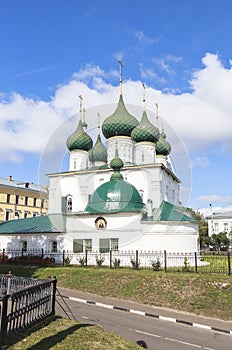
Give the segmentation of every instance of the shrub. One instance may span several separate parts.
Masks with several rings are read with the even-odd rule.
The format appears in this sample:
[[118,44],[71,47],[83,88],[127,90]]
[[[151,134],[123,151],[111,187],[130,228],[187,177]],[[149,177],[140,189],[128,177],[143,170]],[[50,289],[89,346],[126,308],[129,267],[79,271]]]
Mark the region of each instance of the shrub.
[[182,271],[185,272],[189,272],[190,270],[190,264],[186,256],[184,259],[184,266],[182,267]]
[[79,264],[80,262],[81,267],[84,267],[86,264],[86,258],[84,257],[80,258],[78,260]]
[[115,258],[113,262],[113,266],[116,268],[119,268],[120,267],[120,263],[121,263],[120,259]]
[[98,267],[101,267],[103,263],[105,260],[105,258],[104,257],[100,257],[100,259],[97,255],[95,258],[96,259],[96,263]]
[[134,259],[131,259],[131,264],[133,269],[138,269],[139,267],[140,262],[138,262]]
[[159,271],[161,268],[161,261],[160,263],[159,259],[156,260],[151,262],[151,264],[154,272],[155,271]]

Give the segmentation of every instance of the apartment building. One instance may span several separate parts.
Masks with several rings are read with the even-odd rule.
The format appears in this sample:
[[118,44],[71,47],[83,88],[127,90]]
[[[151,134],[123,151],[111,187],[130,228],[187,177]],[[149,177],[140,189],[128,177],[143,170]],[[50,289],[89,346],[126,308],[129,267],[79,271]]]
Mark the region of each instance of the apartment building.
[[0,222],[5,221],[17,219],[33,217],[42,215],[46,215],[48,211],[48,187],[37,185],[33,183],[14,180],[10,175],[8,179],[0,178]]

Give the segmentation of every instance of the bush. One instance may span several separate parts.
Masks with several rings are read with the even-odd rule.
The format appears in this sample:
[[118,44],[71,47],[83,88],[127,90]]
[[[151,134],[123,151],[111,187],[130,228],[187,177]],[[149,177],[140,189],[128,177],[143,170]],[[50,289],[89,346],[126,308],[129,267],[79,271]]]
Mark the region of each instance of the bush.
[[96,259],[96,263],[98,267],[101,267],[103,263],[105,260],[105,258],[104,257],[100,257],[100,259],[97,255],[95,258]]
[[161,268],[161,261],[160,263],[159,259],[156,260],[151,262],[151,264],[154,272],[155,271],[159,271]]
[[185,272],[189,272],[190,270],[190,264],[186,256],[184,259],[184,266],[182,267],[182,271]]
[[134,259],[131,259],[132,270],[133,269],[138,269],[139,267],[140,262],[138,262]]
[[120,267],[120,263],[121,263],[120,259],[115,258],[113,262],[113,263],[114,268],[119,268]]
[[79,264],[80,262],[81,267],[84,267],[86,264],[86,258],[84,257],[80,258],[78,260]]

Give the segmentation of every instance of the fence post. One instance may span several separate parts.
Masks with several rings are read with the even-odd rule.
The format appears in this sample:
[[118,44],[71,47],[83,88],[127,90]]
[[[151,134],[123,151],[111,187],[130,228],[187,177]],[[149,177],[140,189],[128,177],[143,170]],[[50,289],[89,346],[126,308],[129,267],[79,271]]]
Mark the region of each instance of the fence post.
[[54,278],[51,282],[52,284],[52,309],[51,314],[53,315],[55,314],[55,310],[56,294],[56,290],[57,280],[55,275]]
[[230,257],[230,253],[228,250],[228,275],[231,275],[231,262]]
[[44,255],[44,251],[42,247],[41,252],[41,264],[43,264]]
[[195,273],[198,273],[198,269],[197,260],[197,252],[194,253],[195,259]]
[[109,252],[110,256],[110,269],[112,269],[112,250],[111,248]]
[[5,293],[3,294],[5,294],[2,298],[2,304],[1,321],[1,326],[0,339],[0,343],[1,345],[5,343],[5,341],[7,334],[7,318],[8,300],[8,295],[6,295],[6,291],[4,291]]
[[87,268],[88,262],[88,251],[86,248],[85,253],[85,265]]
[[63,250],[62,258],[63,262],[63,266],[65,266],[65,250]]
[[164,251],[164,267],[166,273],[167,271],[167,253],[165,249]]
[[138,269],[139,267],[139,263],[138,250],[136,250],[136,264],[135,268]]
[[5,248],[3,248],[2,259],[2,263],[4,263],[5,259]]

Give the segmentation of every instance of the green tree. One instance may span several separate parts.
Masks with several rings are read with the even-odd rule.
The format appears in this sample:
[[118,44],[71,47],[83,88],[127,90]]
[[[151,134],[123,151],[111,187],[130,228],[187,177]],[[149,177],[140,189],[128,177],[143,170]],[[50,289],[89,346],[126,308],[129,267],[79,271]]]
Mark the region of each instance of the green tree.
[[228,249],[230,244],[230,241],[228,237],[227,236],[227,232],[221,232],[217,234],[213,234],[210,238],[210,245],[215,249],[219,250],[219,251],[224,249]]
[[192,217],[198,222],[199,228],[200,248],[209,247],[210,243],[210,238],[208,235],[208,223],[207,221],[201,213],[197,211],[196,213],[193,209],[189,209]]

